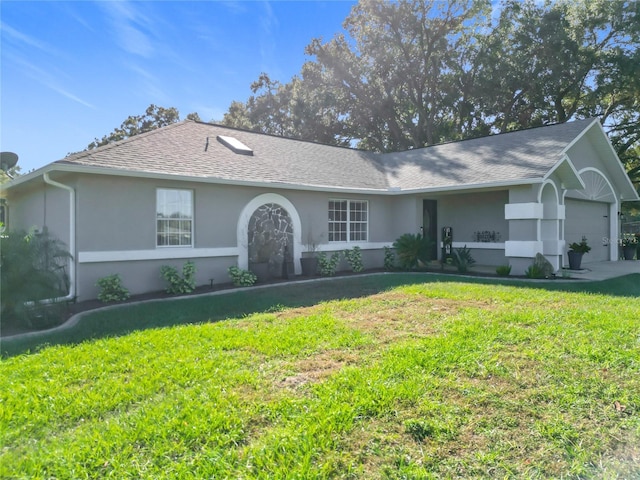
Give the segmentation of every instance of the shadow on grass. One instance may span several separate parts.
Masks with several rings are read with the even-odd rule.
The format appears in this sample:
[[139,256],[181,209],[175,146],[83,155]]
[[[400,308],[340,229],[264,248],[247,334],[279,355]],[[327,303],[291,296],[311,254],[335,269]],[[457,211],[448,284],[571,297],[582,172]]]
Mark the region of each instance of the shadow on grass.
[[93,339],[122,335],[138,330],[217,321],[287,308],[311,306],[326,301],[364,297],[385,291],[399,286],[435,282],[456,282],[495,285],[506,285],[522,288],[532,288],[568,292],[582,292],[617,296],[640,297],[640,274],[634,274],[599,282],[575,281],[529,281],[421,273],[396,273],[345,277],[274,285],[268,288],[253,288],[214,295],[206,295],[177,299],[165,299],[136,304],[127,304],[106,309],[83,312],[79,321],[73,326],[2,339],[2,356],[10,356],[36,351],[46,346],[72,344]]

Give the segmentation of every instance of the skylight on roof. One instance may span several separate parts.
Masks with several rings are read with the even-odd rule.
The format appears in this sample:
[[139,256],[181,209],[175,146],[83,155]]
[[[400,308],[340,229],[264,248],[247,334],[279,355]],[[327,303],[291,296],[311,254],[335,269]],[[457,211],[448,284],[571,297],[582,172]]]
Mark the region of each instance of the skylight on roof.
[[218,135],[217,140],[235,153],[245,155],[253,155],[253,150],[234,137],[228,136]]

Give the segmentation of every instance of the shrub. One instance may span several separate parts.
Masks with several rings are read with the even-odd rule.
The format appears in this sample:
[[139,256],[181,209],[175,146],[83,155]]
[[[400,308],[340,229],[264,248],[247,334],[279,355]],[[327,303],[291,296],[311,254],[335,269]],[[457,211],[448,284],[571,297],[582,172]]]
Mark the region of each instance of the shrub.
[[418,234],[413,234],[407,233],[398,238],[393,244],[400,263],[400,267],[406,270],[414,269],[427,263],[431,260],[430,254],[433,243],[428,237]]
[[476,263],[471,254],[470,250],[465,246],[462,248],[455,249],[452,253],[452,261],[453,265],[457,268],[458,272],[465,273]]
[[232,281],[235,286],[250,286],[254,285],[257,280],[257,276],[250,271],[241,269],[237,266],[233,266],[228,268],[228,273]]
[[540,279],[545,277],[543,269],[537,264],[533,263],[530,267],[529,266],[525,272],[525,276],[528,278],[535,279]]
[[182,275],[180,275],[175,267],[164,265],[161,268],[161,275],[169,284],[166,291],[171,294],[180,294],[192,292],[195,288],[195,275],[196,269],[195,265],[192,261],[188,261],[183,266]]
[[385,245],[384,250],[384,269],[388,271],[394,270],[395,266],[395,254],[392,248]]
[[497,275],[505,277],[510,275],[512,269],[511,265],[501,265],[496,268],[496,271]]
[[114,274],[99,279],[96,284],[101,290],[97,298],[104,303],[122,301],[128,299],[130,295],[128,290],[122,285],[122,281],[119,274]]
[[318,261],[319,269],[321,276],[331,276],[335,275],[338,264],[340,260],[340,254],[337,252],[333,253],[329,259],[325,252],[321,252],[318,256]]
[[0,316],[4,324],[10,325],[34,327],[33,319],[44,320],[48,326],[59,322],[62,318],[62,309],[53,308],[50,303],[44,304],[39,301],[63,297],[68,293],[70,284],[66,269],[67,261],[72,258],[64,243],[49,233],[46,227],[37,234],[33,229],[29,232],[10,232],[2,235],[0,239]]
[[350,250],[348,249],[344,250],[344,256],[351,268],[353,272],[360,272],[364,270],[364,267],[362,257],[362,252],[360,247],[356,246]]

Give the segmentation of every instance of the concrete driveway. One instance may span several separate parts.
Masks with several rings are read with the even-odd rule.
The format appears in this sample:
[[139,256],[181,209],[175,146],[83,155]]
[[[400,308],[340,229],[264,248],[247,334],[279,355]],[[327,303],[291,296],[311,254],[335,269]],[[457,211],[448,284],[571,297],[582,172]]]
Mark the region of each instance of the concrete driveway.
[[588,263],[583,262],[581,270],[566,270],[574,278],[580,278],[588,280],[604,280],[634,273],[640,274],[640,261],[636,260],[622,260],[618,261],[611,261]]

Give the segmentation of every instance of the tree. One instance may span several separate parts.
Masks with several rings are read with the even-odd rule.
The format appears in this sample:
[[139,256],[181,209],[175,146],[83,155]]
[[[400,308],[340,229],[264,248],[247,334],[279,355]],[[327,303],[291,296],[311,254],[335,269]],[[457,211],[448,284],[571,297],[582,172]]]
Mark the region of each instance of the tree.
[[336,98],[345,103],[341,106],[346,113],[347,129],[362,147],[379,151],[404,150],[448,140],[454,116],[454,107],[460,95],[452,87],[463,43],[471,37],[475,31],[485,24],[489,3],[482,0],[452,0],[448,2],[419,0],[395,2],[380,0],[367,0],[357,4],[344,22],[352,41],[341,34],[325,44],[318,39],[313,40],[307,49],[307,53],[314,56],[327,90],[339,92]]
[[320,89],[313,83],[315,78],[311,70],[313,65],[303,66],[302,78],[295,76],[288,84],[272,81],[266,73],[262,73],[256,82],[251,85],[252,95],[246,103],[234,101],[225,115],[222,124],[232,127],[256,131],[262,133],[297,138],[329,144],[340,145],[348,145],[349,139],[343,136],[343,126],[339,119],[340,113],[335,110],[336,103],[327,89]]
[[[151,104],[146,110],[143,115],[133,116],[129,116],[121,125],[108,135],[103,136],[101,140],[97,138],[87,146],[88,151],[89,150],[118,141],[165,126],[175,123],[180,121],[178,110],[174,107],[168,108],[159,107],[155,105]],[[187,119],[200,121],[199,115],[195,112],[187,115]]]
[[582,118],[599,117],[628,171],[637,178],[640,144],[640,2],[619,0],[502,0],[497,18],[491,19],[489,0],[400,0],[394,3],[383,0],[360,0],[343,23],[346,31],[327,42],[313,38],[306,51],[313,59],[304,64],[301,74],[284,85],[263,74],[252,86],[253,95],[247,103],[233,102],[224,123],[241,128],[337,144],[354,144],[374,151],[395,151]]
[[14,166],[10,168],[6,171],[0,170],[0,185],[5,183],[16,177],[21,175],[22,174],[21,170],[21,166],[17,165],[14,165]]

